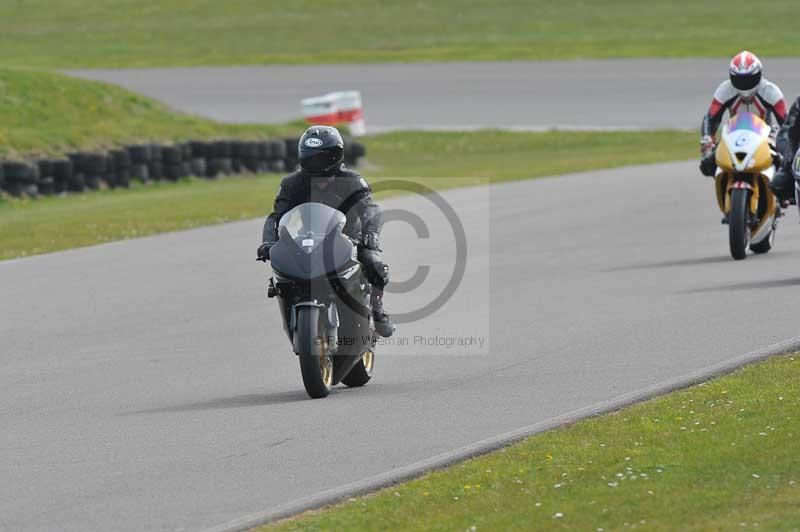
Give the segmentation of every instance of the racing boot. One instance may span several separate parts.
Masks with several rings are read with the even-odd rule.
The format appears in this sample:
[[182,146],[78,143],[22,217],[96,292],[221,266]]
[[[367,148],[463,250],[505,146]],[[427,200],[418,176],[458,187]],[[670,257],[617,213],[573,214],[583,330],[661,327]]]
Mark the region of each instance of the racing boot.
[[794,180],[792,175],[783,169],[779,169],[775,174],[769,185],[771,189],[781,203],[787,203],[794,198]]
[[370,302],[372,309],[373,317],[377,334],[385,338],[391,337],[395,329],[395,328],[389,316],[385,311],[383,307],[383,289],[378,288],[373,286],[371,294]]

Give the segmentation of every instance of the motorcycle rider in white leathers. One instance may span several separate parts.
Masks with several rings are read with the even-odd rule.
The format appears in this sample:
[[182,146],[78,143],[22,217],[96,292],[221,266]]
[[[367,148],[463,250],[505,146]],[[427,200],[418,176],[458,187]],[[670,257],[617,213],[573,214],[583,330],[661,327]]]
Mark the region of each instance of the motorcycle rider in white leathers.
[[[783,124],[787,116],[787,104],[783,94],[779,87],[762,76],[763,65],[756,55],[748,51],[742,51],[731,60],[729,71],[729,79],[724,81],[717,87],[708,111],[704,117],[701,128],[701,147],[702,157],[700,165],[701,172],[707,176],[714,176],[716,171],[715,153],[716,143],[715,135],[727,110],[730,116],[742,111],[748,111],[760,117],[776,129]],[[788,186],[791,192],[793,182],[782,172],[778,172],[770,185],[773,190],[781,190]],[[782,183],[783,177],[789,184]]]

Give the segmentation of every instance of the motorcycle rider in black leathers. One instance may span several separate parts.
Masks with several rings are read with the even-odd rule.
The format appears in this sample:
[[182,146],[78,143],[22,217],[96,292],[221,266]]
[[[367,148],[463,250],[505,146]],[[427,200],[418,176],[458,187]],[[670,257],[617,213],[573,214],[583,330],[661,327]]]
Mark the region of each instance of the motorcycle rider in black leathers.
[[795,155],[800,147],[800,97],[791,106],[786,119],[781,128],[777,136],[776,143],[776,147],[783,159],[783,163],[771,185],[772,189],[780,199],[787,201],[794,197],[792,165],[794,161]]
[[373,200],[369,185],[358,173],[345,168],[343,164],[344,143],[338,129],[328,126],[312,126],[301,137],[298,148],[299,170],[283,178],[274,202],[273,212],[267,217],[263,231],[262,243],[257,250],[258,260],[269,260],[269,250],[278,239],[278,223],[284,214],[300,204],[312,202],[325,204],[344,213],[347,219],[343,232],[358,243],[358,258],[372,287],[371,304],[376,331],[380,336],[389,337],[394,331],[394,326],[383,307],[383,290],[389,280],[389,268],[381,259],[379,244],[380,234],[383,224],[383,214],[381,209]]

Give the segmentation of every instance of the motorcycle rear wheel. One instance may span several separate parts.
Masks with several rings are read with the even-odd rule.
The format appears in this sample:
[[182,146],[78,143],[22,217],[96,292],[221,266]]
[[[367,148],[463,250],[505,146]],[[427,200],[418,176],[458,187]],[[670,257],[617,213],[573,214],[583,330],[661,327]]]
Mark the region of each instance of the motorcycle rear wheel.
[[760,242],[756,244],[751,244],[750,249],[753,253],[758,254],[764,254],[770,251],[774,242],[775,236],[775,227],[770,232],[770,234]]
[[349,387],[359,387],[365,385],[371,378],[373,373],[374,357],[374,352],[369,349],[362,357],[349,373],[342,379],[342,383]]
[[746,252],[749,241],[749,226],[748,228],[750,191],[743,188],[737,188],[732,190],[731,195],[731,209],[729,219],[729,242],[731,255],[734,260],[741,260],[746,258]]

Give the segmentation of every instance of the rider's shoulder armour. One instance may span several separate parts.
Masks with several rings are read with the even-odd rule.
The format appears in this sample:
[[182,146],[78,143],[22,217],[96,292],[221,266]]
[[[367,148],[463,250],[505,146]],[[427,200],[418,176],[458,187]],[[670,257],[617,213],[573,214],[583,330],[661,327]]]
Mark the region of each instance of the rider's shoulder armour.
[[366,181],[358,172],[342,167],[337,174],[335,180],[337,185],[337,189],[341,192],[347,191],[349,193],[365,190],[369,193],[370,187]]
[[766,79],[762,79],[757,90],[758,95],[765,101],[771,105],[774,105],[784,99],[784,95],[778,86],[774,83]]

